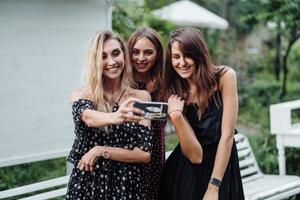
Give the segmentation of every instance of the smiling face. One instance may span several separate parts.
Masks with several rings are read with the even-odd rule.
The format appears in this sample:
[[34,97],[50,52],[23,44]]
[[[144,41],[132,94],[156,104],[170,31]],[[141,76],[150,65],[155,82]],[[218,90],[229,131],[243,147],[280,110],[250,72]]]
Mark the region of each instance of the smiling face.
[[108,39],[104,44],[103,49],[103,53],[102,57],[103,61],[103,74],[104,78],[111,79],[115,79],[120,78],[121,73],[123,72],[124,66],[124,54],[121,48],[119,41],[118,41],[115,39]]
[[133,47],[131,57],[133,66],[136,70],[137,72],[141,73],[145,73],[147,72],[154,66],[156,59],[157,52],[155,47],[154,45],[148,38],[144,37],[137,41]]
[[180,49],[180,44],[178,41],[174,41],[171,45],[171,62],[174,69],[180,77],[184,78],[185,79],[191,79],[193,74],[196,70],[196,64],[194,60],[192,58],[186,57]]

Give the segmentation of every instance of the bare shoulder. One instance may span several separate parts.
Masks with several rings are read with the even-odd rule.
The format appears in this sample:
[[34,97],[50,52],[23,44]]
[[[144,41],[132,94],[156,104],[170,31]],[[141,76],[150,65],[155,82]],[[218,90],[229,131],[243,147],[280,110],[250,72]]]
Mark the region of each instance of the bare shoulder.
[[236,79],[237,79],[236,73],[234,69],[228,66],[219,66],[217,67],[224,68],[224,72],[220,78],[220,83],[221,87],[225,84],[230,84],[234,83],[234,84],[236,83]]
[[132,89],[130,92],[130,96],[136,98],[137,98],[143,101],[151,101],[151,96],[149,92],[145,90],[140,90]]
[[69,96],[69,100],[70,104],[72,104],[79,99],[83,98],[84,97],[84,93],[82,89],[74,89]]

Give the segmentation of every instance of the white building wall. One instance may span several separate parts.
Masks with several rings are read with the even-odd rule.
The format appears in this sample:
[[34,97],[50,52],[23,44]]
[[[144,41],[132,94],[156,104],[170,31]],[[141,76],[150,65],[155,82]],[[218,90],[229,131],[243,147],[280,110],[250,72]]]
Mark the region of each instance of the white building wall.
[[15,164],[25,161],[46,159],[52,151],[54,157],[65,155],[71,147],[74,137],[73,132],[74,128],[68,96],[71,90],[79,86],[82,70],[84,66],[87,52],[87,48],[90,37],[98,30],[110,28],[111,24],[109,13],[111,1],[107,0],[0,0],[0,110],[0,166]]

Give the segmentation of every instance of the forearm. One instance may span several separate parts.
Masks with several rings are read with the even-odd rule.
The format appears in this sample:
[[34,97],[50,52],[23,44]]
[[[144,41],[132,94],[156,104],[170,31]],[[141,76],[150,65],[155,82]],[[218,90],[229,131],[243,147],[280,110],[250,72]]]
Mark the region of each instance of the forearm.
[[211,176],[218,179],[222,180],[228,164],[231,154],[231,152],[233,144],[234,141],[233,136],[223,136],[225,137],[221,137],[221,138],[218,145],[214,165],[213,171]]
[[86,111],[83,111],[81,118],[87,125],[89,127],[102,127],[113,123],[114,118],[113,113],[109,113],[96,111],[88,109],[84,110]]
[[187,121],[182,114],[181,115],[173,117],[171,117],[171,120],[176,130],[176,133],[179,139],[180,145],[181,148],[184,155],[193,163],[194,163],[198,164],[202,162],[203,154],[202,148],[200,144],[197,139],[193,130]]
[[147,163],[149,162],[151,158],[151,154],[148,152],[146,152],[136,147],[132,150],[124,149],[125,148],[111,147],[105,147],[104,150],[109,155],[109,159],[113,160],[118,161],[129,163]]

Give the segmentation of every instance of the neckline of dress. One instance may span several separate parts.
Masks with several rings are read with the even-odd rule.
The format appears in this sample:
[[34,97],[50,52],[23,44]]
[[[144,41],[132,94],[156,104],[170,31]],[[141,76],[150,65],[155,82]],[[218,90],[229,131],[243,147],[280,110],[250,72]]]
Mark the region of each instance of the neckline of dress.
[[[185,105],[190,106],[192,105],[193,106],[198,106],[198,103],[196,102],[190,102]],[[217,88],[215,91],[214,89],[213,95],[217,94],[216,93],[220,92]]]

